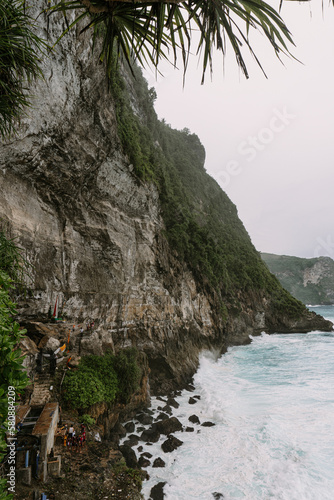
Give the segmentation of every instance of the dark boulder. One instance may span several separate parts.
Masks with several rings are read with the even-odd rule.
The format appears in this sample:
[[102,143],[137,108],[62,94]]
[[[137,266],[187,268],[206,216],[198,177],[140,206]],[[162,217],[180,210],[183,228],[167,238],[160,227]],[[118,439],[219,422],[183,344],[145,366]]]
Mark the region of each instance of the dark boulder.
[[173,451],[183,444],[183,442],[172,435],[170,435],[167,440],[163,442],[161,446],[162,450],[166,453],[169,453]]
[[201,424],[201,426],[206,427],[211,427],[216,425],[215,423],[208,421],[204,422]]
[[135,430],[135,426],[134,422],[129,422],[124,425],[124,426],[127,432],[129,433],[133,433]]
[[138,458],[138,463],[139,467],[148,467],[150,464],[150,460],[142,455],[141,455],[139,459]]
[[137,445],[140,439],[139,435],[131,434],[126,441],[124,441],[123,445],[126,445],[132,447]]
[[189,404],[195,404],[199,401],[193,397],[190,397],[188,401]]
[[160,420],[164,420],[169,418],[169,416],[165,413],[161,412],[156,418],[156,421]]
[[162,411],[170,415],[172,415],[172,409],[169,405],[165,405],[162,409]]
[[163,500],[165,496],[163,491],[164,485],[165,487],[166,482],[160,482],[153,487],[152,488],[150,492],[150,500]]
[[194,428],[192,427],[187,426],[185,430],[187,432],[194,432]]
[[135,452],[134,452],[130,446],[125,445],[121,445],[119,448],[125,460],[127,467],[132,468],[139,468],[138,463]]
[[175,399],[170,397],[171,398],[168,398],[167,404],[170,406],[174,407],[175,409],[179,408],[180,404],[175,401]]
[[165,467],[165,461],[160,458],[161,457],[159,457],[155,459],[152,466],[154,468],[160,468]]
[[188,392],[192,392],[196,389],[195,388],[192,384],[188,384],[185,388],[185,390],[187,390]]
[[156,429],[162,434],[168,435],[174,432],[181,431],[182,429],[182,425],[180,421],[175,417],[172,417],[165,420],[160,421],[155,424],[156,425]]
[[154,443],[158,441],[160,437],[160,433],[157,429],[150,427],[152,428],[143,431],[140,437],[141,440],[147,442]]
[[190,422],[196,424],[200,424],[200,421],[197,415],[191,415],[188,419]]
[[150,415],[145,413],[141,413],[137,415],[136,414],[136,419],[143,425],[150,425],[153,421],[153,417]]

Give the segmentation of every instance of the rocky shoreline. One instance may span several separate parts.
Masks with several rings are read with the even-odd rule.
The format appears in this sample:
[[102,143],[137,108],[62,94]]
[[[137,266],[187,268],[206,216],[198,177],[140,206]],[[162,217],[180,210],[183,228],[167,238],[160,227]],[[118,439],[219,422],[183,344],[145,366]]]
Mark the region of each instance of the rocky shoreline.
[[[150,477],[153,470],[168,468],[170,457],[177,448],[181,446],[187,434],[209,431],[214,422],[202,415],[196,413],[196,405],[200,399],[200,394],[195,393],[191,378],[195,373],[198,366],[198,358],[189,377],[184,376],[181,383],[176,384],[176,379],[163,380],[164,369],[159,377],[155,377],[157,370],[151,373],[147,355],[143,351],[139,356],[142,372],[139,390],[134,394],[127,405],[116,404],[112,406],[102,403],[93,405],[86,412],[96,420],[96,425],[92,428],[87,448],[89,454],[78,456],[68,456],[68,452],[60,447],[59,452],[62,456],[62,472],[60,480],[50,478],[45,487],[56,500],[72,500],[74,490],[76,497],[84,499],[96,498],[97,491],[108,498],[129,499],[142,499],[140,488],[141,480]],[[29,375],[34,382],[26,389],[25,400],[36,400],[39,393],[39,382],[36,376],[36,354],[41,347],[45,352],[49,349],[53,350],[68,341],[68,329],[72,323],[61,323],[55,324],[33,321],[24,323],[29,333],[20,345],[26,357],[25,366]],[[89,354],[87,347],[96,339],[94,332],[90,334],[93,340],[88,336],[80,334],[80,328],[72,326],[68,353],[60,365],[53,380],[47,380],[54,386],[54,390],[47,395],[54,401],[62,402],[60,384],[67,359],[70,368],[75,369],[78,365],[82,355]],[[192,411],[185,420],[178,417],[179,397],[185,398],[188,406]],[[159,481],[149,488],[152,500],[163,498],[163,481]],[[22,500],[30,498],[31,490],[23,488],[18,497]],[[68,422],[80,422],[80,413],[70,412]],[[227,349],[210,350],[217,359]],[[102,443],[95,443],[94,432],[99,432],[102,438]],[[322,326],[326,320],[314,315],[315,319],[319,318]],[[248,336],[243,343],[248,343],[252,340]]]
[[[151,407],[137,413],[133,419],[124,423],[125,435],[121,440],[120,449],[129,467],[139,467],[147,472],[146,484],[144,486],[145,498],[152,500],[161,500],[165,498],[164,488],[168,482],[162,479],[159,473],[162,469],[167,468],[174,459],[174,452],[187,440],[187,434],[198,434],[202,432],[210,432],[209,428],[217,425],[212,420],[208,420],[195,408],[202,396],[195,391],[195,387],[189,383],[182,391],[177,391],[172,395],[164,397],[151,397]],[[182,407],[187,401],[189,413],[177,411],[180,407],[180,397],[182,397]],[[213,498],[218,499],[223,497],[223,493],[217,492],[212,492]],[[151,480],[154,471],[158,471]]]

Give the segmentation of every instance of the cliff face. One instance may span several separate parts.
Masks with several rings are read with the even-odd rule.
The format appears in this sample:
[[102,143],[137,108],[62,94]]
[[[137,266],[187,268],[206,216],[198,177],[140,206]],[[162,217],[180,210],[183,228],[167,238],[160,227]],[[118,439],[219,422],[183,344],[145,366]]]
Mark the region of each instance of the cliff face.
[[334,261],[329,257],[322,257],[309,259],[287,256],[282,256],[263,253],[262,257],[268,266],[270,271],[277,277],[282,285],[294,296],[306,304],[334,304]]
[[[104,68],[91,57],[91,47],[88,39],[73,32],[65,37],[54,53],[44,63],[44,81],[39,81],[33,90],[35,97],[29,116],[23,120],[20,135],[1,146],[0,153],[0,212],[32,265],[31,296],[20,301],[19,316],[26,320],[45,316],[57,297],[64,315],[71,321],[82,322],[88,319],[95,320],[98,329],[81,345],[81,354],[102,354],[107,347],[115,349],[135,345],[148,354],[154,390],[168,388],[170,381],[183,382],[196,370],[199,351],[214,346],[222,352],[228,345],[246,342],[249,335],[263,330],[304,331],[316,328],[331,329],[331,324],[305,311],[294,321],[274,311],[270,294],[265,291],[248,290],[226,298],[226,314],[220,314],[221,300],[213,288],[204,286],[185,263],[180,260],[166,238],[159,191],[155,183],[142,181],[134,173],[132,164],[122,148],[118,133],[115,107],[106,81]],[[52,43],[65,27],[62,17],[39,17],[40,31]]]

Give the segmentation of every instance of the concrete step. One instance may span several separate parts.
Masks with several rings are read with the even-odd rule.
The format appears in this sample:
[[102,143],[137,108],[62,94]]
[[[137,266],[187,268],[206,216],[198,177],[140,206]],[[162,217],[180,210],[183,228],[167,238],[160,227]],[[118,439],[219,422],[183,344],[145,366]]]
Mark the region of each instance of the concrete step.
[[34,387],[32,395],[30,401],[30,406],[40,406],[46,404],[51,398],[50,386],[52,385],[52,380],[48,375],[40,374],[36,378],[34,382]]

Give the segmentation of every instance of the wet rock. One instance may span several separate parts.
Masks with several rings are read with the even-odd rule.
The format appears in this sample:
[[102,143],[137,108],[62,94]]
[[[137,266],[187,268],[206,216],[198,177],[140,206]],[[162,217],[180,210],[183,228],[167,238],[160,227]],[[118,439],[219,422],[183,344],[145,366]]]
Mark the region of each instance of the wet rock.
[[156,399],[162,402],[167,403],[167,401],[160,396],[156,396],[158,397]]
[[169,416],[165,413],[161,412],[156,418],[156,421],[161,420],[165,420],[169,418]]
[[135,452],[134,451],[130,446],[125,445],[121,445],[119,448],[125,460],[127,467],[134,468],[138,468],[138,463]]
[[193,397],[190,397],[188,401],[189,404],[195,404],[199,401]]
[[142,447],[141,445],[137,448],[138,452],[142,452],[143,450],[143,445]]
[[169,405],[165,405],[162,409],[162,411],[170,415],[172,415],[172,409]]
[[164,485],[165,487],[166,482],[160,482],[153,487],[152,488],[150,492],[150,500],[163,500],[165,496],[163,491]]
[[162,434],[168,435],[174,432],[181,431],[182,429],[182,425],[180,421],[175,417],[172,417],[165,420],[160,421],[155,424],[156,425],[156,429]]
[[219,500],[225,498],[223,494],[221,493],[216,492],[212,493],[212,494],[215,500]]
[[192,384],[188,384],[185,388],[185,390],[187,390],[188,392],[192,392],[196,389],[195,388]]
[[158,441],[160,437],[160,433],[157,429],[153,428],[149,428],[151,429],[144,430],[139,438],[143,441],[147,442],[154,443]]
[[215,423],[208,421],[204,422],[201,424],[201,426],[206,427],[212,427],[216,425]]
[[143,425],[150,425],[153,421],[153,417],[150,415],[143,413],[136,415],[136,419]]
[[170,406],[174,407],[175,409],[179,408],[180,404],[176,402],[174,398],[168,398],[167,404]]
[[147,467],[151,464],[150,460],[142,455],[141,455],[139,459],[138,458],[138,463],[139,467]]
[[194,432],[194,428],[192,427],[186,427],[185,431],[188,432]]
[[200,421],[197,415],[191,415],[188,419],[190,422],[196,424],[200,424]]
[[193,397],[198,400],[202,399],[201,398],[201,396],[199,395],[194,395]]
[[133,433],[135,430],[135,426],[134,422],[129,422],[124,425],[124,426],[127,432],[129,433]]
[[165,467],[165,461],[159,457],[155,459],[152,466],[154,468],[161,468]]
[[179,447],[184,443],[173,435],[170,435],[167,440],[163,442],[161,446],[162,450],[166,453],[169,453],[173,451]]
[[128,439],[122,444],[132,447],[137,445],[140,439],[141,438],[137,435],[133,434],[128,437]]

